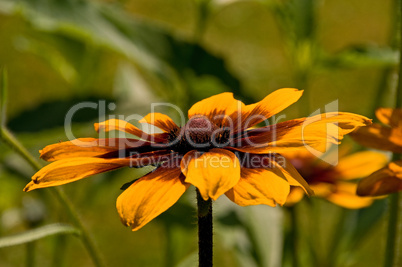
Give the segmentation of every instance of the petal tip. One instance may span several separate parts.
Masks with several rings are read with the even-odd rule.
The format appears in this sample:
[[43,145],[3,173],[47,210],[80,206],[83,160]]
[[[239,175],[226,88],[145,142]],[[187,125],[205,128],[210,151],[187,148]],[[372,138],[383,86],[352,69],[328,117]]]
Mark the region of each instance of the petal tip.
[[36,188],[33,188],[34,184],[32,180],[31,182],[26,185],[23,190],[24,192],[28,192],[33,190]]
[[100,130],[100,128],[99,123],[94,123],[94,127],[96,132],[99,132]]

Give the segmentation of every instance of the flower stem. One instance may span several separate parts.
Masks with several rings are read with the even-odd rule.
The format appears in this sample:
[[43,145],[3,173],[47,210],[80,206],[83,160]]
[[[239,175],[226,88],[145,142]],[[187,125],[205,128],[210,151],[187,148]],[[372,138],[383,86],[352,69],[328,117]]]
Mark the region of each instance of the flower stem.
[[34,267],[35,265],[35,244],[36,246],[35,242],[29,242],[27,243],[26,244],[26,254],[27,252],[26,259],[26,267]]
[[197,195],[198,220],[198,227],[199,249],[199,267],[213,267],[213,232],[212,211],[212,202],[210,198],[206,201],[202,198],[200,193],[198,189],[196,189]]
[[389,267],[396,266],[396,261],[398,257],[397,238],[398,240],[398,223],[399,211],[398,204],[401,199],[399,193],[394,193],[389,196],[389,213],[388,224],[387,237],[385,255],[384,267]]
[[[89,233],[83,224],[73,206],[71,202],[67,197],[65,193],[59,188],[55,187],[56,188],[48,188],[51,190],[68,212],[70,218],[79,230],[80,229],[82,241],[92,259],[95,266],[100,267],[105,266],[103,262],[99,252],[95,246],[93,241]],[[8,129],[4,127],[0,127],[0,137],[12,148],[26,160],[35,170],[39,170],[42,167],[35,159],[15,137],[11,133]]]
[[297,267],[299,266],[298,255],[298,241],[299,235],[298,230],[297,213],[296,208],[297,207],[293,206],[288,208],[290,214],[291,226],[290,234],[291,238],[291,251],[292,263],[292,267]]
[[[388,228],[386,245],[384,267],[398,266],[399,250],[398,244],[398,240],[400,232],[400,217],[402,206],[402,200],[401,193],[399,192],[389,195],[389,209]],[[400,53],[399,64],[398,81],[396,93],[396,108],[402,108],[402,5],[400,0],[398,0],[396,4],[398,5],[397,12],[397,17],[399,21],[399,26],[398,33],[400,38],[399,41],[399,49]],[[400,159],[400,155],[393,153],[393,160],[397,160]]]

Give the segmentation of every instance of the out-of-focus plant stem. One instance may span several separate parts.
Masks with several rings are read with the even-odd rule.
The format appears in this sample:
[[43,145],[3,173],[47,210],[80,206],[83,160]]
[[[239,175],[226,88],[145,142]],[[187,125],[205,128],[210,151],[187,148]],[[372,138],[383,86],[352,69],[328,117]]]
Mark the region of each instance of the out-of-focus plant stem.
[[[400,256],[399,253],[399,242],[401,231],[401,222],[400,218],[402,206],[402,199],[400,191],[399,193],[394,193],[389,196],[389,211],[388,226],[386,247],[385,254],[384,267],[400,266],[398,261]],[[399,27],[399,48],[400,54],[399,63],[398,80],[396,94],[396,108],[402,108],[402,41],[402,27]],[[402,7],[401,0],[398,0],[398,16],[400,25],[402,25]],[[395,160],[400,159],[400,155],[394,153],[393,158]]]
[[35,242],[28,242],[30,243],[26,243],[26,262],[25,266],[28,267],[34,267],[35,265]]
[[292,267],[297,267],[299,266],[298,255],[298,230],[297,211],[295,205],[293,206],[288,208],[290,216],[291,225],[290,234],[292,242],[291,247],[292,263]]
[[[2,98],[0,102],[1,105],[0,110],[1,111],[0,138],[25,159],[36,171],[40,170],[42,166],[36,160],[29,152],[13,135],[5,126],[6,99],[7,89],[7,73],[3,70],[0,94]],[[60,188],[55,187],[49,189],[66,209],[70,218],[76,226],[81,232],[81,238],[95,266],[100,267],[104,266],[101,255],[97,249],[89,233],[83,224],[73,206],[71,202]],[[31,253],[33,253],[33,248],[34,244],[27,244],[27,262],[33,262]],[[32,266],[31,264],[26,266]]]
[[[70,218],[78,229],[80,229],[81,233],[82,240],[89,254],[92,259],[95,266],[100,267],[105,266],[99,252],[96,247],[89,233],[83,224],[77,213],[74,208],[71,202],[67,197],[65,193],[60,188],[56,187],[54,188],[49,188],[51,191],[64,207],[67,211]],[[34,169],[38,171],[42,167],[25,148],[11,133],[7,128],[1,127],[0,135],[2,140],[3,140],[12,148],[26,160]]]
[[[391,81],[393,80],[392,78],[395,72],[395,66],[386,66],[382,71],[379,84],[375,96],[373,100],[373,105],[372,112],[369,118],[375,118],[375,110],[381,106],[384,99],[384,91],[388,91],[393,84]],[[389,46],[394,50],[398,49],[399,35],[400,24],[399,19],[399,0],[394,0],[393,7],[394,15],[390,16],[390,21],[389,21],[391,29],[390,28]]]

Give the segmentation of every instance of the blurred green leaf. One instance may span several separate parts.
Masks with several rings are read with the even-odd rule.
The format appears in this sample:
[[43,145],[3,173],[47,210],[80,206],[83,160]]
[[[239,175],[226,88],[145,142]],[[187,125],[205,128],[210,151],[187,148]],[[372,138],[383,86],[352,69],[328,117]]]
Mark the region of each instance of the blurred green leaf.
[[321,60],[321,65],[327,68],[354,68],[359,67],[382,66],[395,66],[398,64],[399,56],[399,52],[388,47],[379,47],[368,45],[354,45],[356,46],[351,46],[333,55],[323,56]]
[[6,117],[7,101],[7,97],[8,91],[7,93],[8,88],[8,84],[7,77],[8,79],[7,72],[7,71],[4,67],[2,71],[0,90],[0,98],[1,96],[0,103],[0,127],[2,127],[5,125]]
[[[83,54],[90,47],[98,47],[107,51],[112,51],[130,59],[146,76],[152,75],[153,79],[158,79],[164,83],[174,83],[174,76],[184,77],[187,72],[193,72],[199,76],[213,76],[220,80],[226,87],[231,89],[234,93],[240,95],[240,82],[226,67],[225,61],[218,56],[213,55],[199,45],[177,39],[164,30],[150,23],[145,22],[126,12],[117,4],[105,4],[88,1],[70,1],[38,0],[34,1],[24,0],[4,0],[0,5],[0,12],[11,15],[19,14],[38,32],[51,34],[52,37],[31,34],[33,38],[39,38],[43,41],[29,41],[22,39],[18,41],[29,51],[37,53],[42,50],[47,52],[40,56],[57,70],[67,80],[74,80],[76,73],[81,74],[80,65],[85,65]],[[56,45],[55,37],[64,39],[67,37],[79,40],[85,44],[84,46],[67,46],[61,42],[57,45],[58,49],[44,49],[48,40]],[[190,95],[190,103],[200,99],[191,99],[191,89],[185,93]],[[74,57],[76,62],[75,71],[71,68],[74,64]]]
[[18,245],[38,240],[52,235],[67,234],[79,235],[80,231],[76,228],[66,224],[60,224],[56,223],[58,224],[53,224],[47,225],[30,230],[17,234],[0,238],[0,247],[6,247]]
[[178,264],[177,263],[176,267],[192,267],[197,265],[198,259],[198,251],[196,251],[189,255],[185,258]]
[[282,209],[269,207],[270,206],[257,205],[259,206],[250,206],[243,221],[248,228],[248,229],[260,266],[281,266],[283,237],[283,218]]
[[[100,102],[99,98],[93,97],[89,97],[85,98],[76,98],[43,103],[33,109],[29,109],[10,119],[7,125],[10,130],[16,133],[21,132],[38,132],[46,129],[64,126],[66,115],[73,106],[79,103],[81,104],[87,102],[97,105],[97,109],[89,107],[84,107],[79,109],[73,114],[72,121],[73,123],[77,123],[81,122],[86,123],[95,120],[99,118]],[[103,99],[106,108],[109,102],[113,102],[113,99]]]
[[352,241],[351,248],[354,249],[359,243],[363,241],[380,221],[383,217],[385,213],[387,204],[387,199],[380,199],[382,200],[377,200],[370,206],[366,208],[357,211],[357,216],[356,220],[354,224],[352,236],[350,239]]

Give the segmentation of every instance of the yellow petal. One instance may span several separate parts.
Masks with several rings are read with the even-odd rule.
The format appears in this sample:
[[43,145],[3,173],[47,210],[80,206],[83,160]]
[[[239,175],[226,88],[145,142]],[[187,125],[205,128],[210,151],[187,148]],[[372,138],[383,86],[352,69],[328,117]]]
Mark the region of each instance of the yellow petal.
[[402,161],[396,161],[390,163],[385,167],[373,173],[367,177],[360,180],[357,189],[357,195],[362,196],[379,196],[388,194],[398,192],[402,190]]
[[378,108],[376,111],[376,116],[381,122],[390,126],[394,128],[398,128],[402,127],[402,109],[396,108],[398,109],[388,108]]
[[164,114],[158,113],[150,113],[138,122],[143,123],[147,123],[155,126],[159,128],[165,132],[177,131],[179,128],[173,120],[168,116]]
[[251,169],[249,168],[242,168],[241,173],[241,178],[235,186],[226,192],[226,196],[232,201],[240,206],[244,206],[264,204],[271,206],[276,206],[276,202],[281,205],[285,203],[290,190],[290,186],[284,175],[278,167],[264,169],[260,168]]
[[335,188],[334,184],[327,183],[323,182],[318,182],[320,183],[314,183],[310,184],[310,186],[314,192],[314,196],[322,198],[325,198],[334,192]]
[[65,159],[56,161],[44,167],[40,170],[32,177],[32,181],[24,188],[24,191],[30,191],[35,189],[56,186],[76,181],[92,175],[109,171],[125,166],[130,166],[132,159],[127,158],[121,159],[109,159],[85,157],[79,157],[75,158]]
[[283,205],[288,206],[292,206],[294,205],[302,200],[305,194],[305,192],[299,187],[291,187],[290,192],[288,196],[285,204]]
[[105,131],[106,132],[115,130],[125,132],[129,134],[131,134],[141,138],[142,139],[155,142],[165,142],[167,141],[163,136],[162,134],[157,134],[151,135],[144,132],[135,126],[125,121],[116,119],[112,119],[99,123],[95,123],[94,125],[95,129],[97,132],[101,131]]
[[67,158],[78,157],[95,157],[99,156],[122,149],[127,148],[127,142],[130,142],[130,148],[145,146],[151,144],[147,142],[139,140],[131,139],[107,138],[109,139],[80,138],[75,140],[49,145],[47,146],[40,151],[40,157],[47,161],[53,161]]
[[[280,112],[292,104],[298,101],[303,94],[303,90],[299,90],[292,88],[283,88],[273,92],[257,103],[245,106],[241,112],[241,120],[242,124],[241,129],[245,128],[249,128],[267,119]],[[234,119],[235,124],[238,120]]]
[[291,163],[291,162],[281,155],[277,155],[275,161],[273,161],[273,165],[274,164],[276,168],[280,169],[291,186],[295,186],[300,187],[304,190],[306,194],[310,196],[314,195],[314,191],[313,191],[305,180],[299,173]]
[[183,174],[186,176],[185,182],[190,183],[197,187],[199,189],[200,193],[204,200],[211,198],[215,200],[220,196],[237,184],[240,178],[240,163],[236,156],[232,152],[222,149],[211,149],[210,151],[202,154],[195,151],[191,151],[186,154],[181,161],[181,166]]
[[338,164],[334,169],[338,174],[341,179],[354,179],[363,177],[367,176],[381,168],[387,163],[388,159],[384,154],[372,151],[365,151],[361,152],[358,152],[348,156],[341,158]]
[[357,184],[345,182],[338,182],[336,186],[335,192],[326,197],[327,200],[339,206],[350,209],[358,209],[366,207],[371,205],[373,201],[373,198],[367,197],[361,197],[356,195]]
[[364,146],[376,149],[383,150],[391,151],[397,153],[402,153],[402,132],[397,128],[385,127],[379,124],[373,124],[367,127],[363,127],[352,133],[351,132],[351,137],[360,144]]
[[229,116],[235,113],[242,109],[245,105],[240,101],[233,98],[233,94],[227,92],[216,95],[210,97],[200,101],[195,104],[190,108],[188,112],[188,116],[190,119],[194,116],[204,116],[208,118],[212,122],[219,126],[224,125],[226,120],[231,118]]
[[254,153],[285,153],[294,150],[317,149],[322,149],[324,145],[330,143],[339,144],[345,135],[355,130],[356,128],[370,124],[372,121],[365,117],[350,113],[326,113],[307,118],[296,119],[280,123],[270,126],[248,131],[245,136],[242,136],[242,146],[235,149],[240,151]]
[[177,201],[190,185],[183,182],[184,177],[181,177],[181,172],[180,168],[175,168],[159,167],[159,168],[136,181],[118,197],[116,206],[119,214],[124,225],[131,227],[133,231],[138,230],[150,221],[165,211],[170,207],[177,202]]

